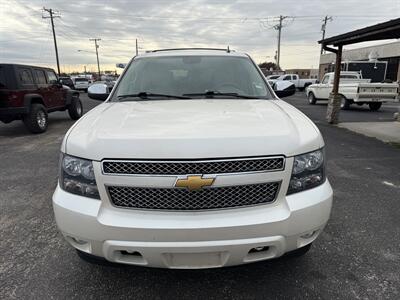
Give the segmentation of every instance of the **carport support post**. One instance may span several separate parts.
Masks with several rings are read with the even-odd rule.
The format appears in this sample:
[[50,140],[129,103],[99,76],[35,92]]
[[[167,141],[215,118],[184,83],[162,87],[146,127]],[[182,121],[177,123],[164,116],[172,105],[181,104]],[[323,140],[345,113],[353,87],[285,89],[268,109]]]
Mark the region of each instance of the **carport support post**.
[[329,96],[329,99],[327,111],[327,115],[326,117],[328,122],[332,124],[337,124],[339,120],[339,116],[341,100],[341,96],[338,93],[339,89],[340,73],[341,69],[342,51],[342,45],[338,45],[338,48],[336,54],[335,70],[334,77],[333,89]]

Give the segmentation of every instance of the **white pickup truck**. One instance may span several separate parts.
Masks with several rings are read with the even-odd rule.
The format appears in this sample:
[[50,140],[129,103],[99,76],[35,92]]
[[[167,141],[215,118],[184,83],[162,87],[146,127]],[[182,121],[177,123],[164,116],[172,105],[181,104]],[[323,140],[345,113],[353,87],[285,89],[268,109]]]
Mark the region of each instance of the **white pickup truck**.
[[298,74],[285,74],[273,80],[278,81],[289,81],[293,83],[297,89],[302,90],[304,90],[308,86],[312,84],[316,83],[317,79],[310,79],[312,78],[304,79],[300,79]]
[[[349,109],[351,104],[355,103],[358,105],[369,104],[370,110],[374,111],[379,110],[383,102],[398,102],[399,84],[397,83],[370,83],[370,79],[363,79],[361,75],[357,72],[341,72],[340,74],[339,93],[341,96],[341,109]],[[326,73],[323,78],[321,83],[309,85],[306,91],[307,97],[310,104],[315,104],[319,100],[327,100],[333,88],[334,72]]]

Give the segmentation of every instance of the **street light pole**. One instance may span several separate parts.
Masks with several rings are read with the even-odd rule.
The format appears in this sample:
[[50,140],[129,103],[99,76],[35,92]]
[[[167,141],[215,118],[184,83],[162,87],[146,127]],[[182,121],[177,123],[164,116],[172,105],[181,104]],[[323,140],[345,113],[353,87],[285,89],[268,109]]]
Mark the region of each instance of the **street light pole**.
[[99,62],[98,50],[99,46],[98,47],[97,41],[99,41],[102,39],[98,38],[92,38],[94,39],[89,39],[90,41],[94,41],[95,43],[95,47],[97,60],[98,72],[99,79],[101,79],[100,65]]

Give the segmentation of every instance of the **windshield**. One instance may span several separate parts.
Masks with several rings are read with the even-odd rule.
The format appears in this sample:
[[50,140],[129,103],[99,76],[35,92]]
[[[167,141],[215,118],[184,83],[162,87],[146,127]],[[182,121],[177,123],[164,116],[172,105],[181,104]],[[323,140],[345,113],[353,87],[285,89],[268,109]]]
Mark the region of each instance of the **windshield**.
[[163,98],[162,95],[168,95],[163,99],[171,99],[171,96],[184,96],[187,98],[230,98],[239,96],[253,98],[270,98],[272,97],[262,77],[250,59],[246,57],[226,56],[171,56],[167,57],[153,57],[141,58],[134,60],[125,73],[113,95],[113,100],[118,101],[118,97],[126,102],[127,96],[141,95],[152,96]]

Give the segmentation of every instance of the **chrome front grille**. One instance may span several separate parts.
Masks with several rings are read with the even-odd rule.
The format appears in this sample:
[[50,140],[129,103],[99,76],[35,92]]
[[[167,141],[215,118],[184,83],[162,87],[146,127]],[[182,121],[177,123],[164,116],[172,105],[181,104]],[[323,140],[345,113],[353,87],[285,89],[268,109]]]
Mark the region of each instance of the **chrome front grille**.
[[275,200],[279,191],[280,182],[271,182],[267,183],[244,185],[239,185],[223,187],[211,187],[193,191],[183,188],[156,188],[109,186],[107,188],[111,202],[118,207],[138,209],[175,210],[184,211],[231,208],[247,206],[270,203]]
[[213,160],[201,160],[159,161],[130,161],[106,160],[102,162],[103,173],[111,175],[177,175],[200,174],[223,174],[234,173],[257,172],[263,172],[280,171],[284,169],[285,161],[284,157],[280,156],[278,157],[266,157],[256,158]]

